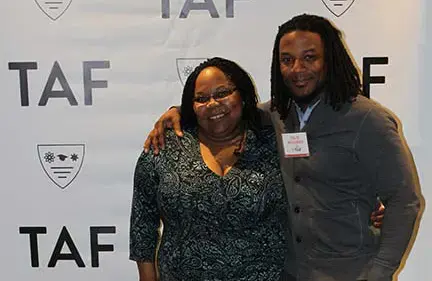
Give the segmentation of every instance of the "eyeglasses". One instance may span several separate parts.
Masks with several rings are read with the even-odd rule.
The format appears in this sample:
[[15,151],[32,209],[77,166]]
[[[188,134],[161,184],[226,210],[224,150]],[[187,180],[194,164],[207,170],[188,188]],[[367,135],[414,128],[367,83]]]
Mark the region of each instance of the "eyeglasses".
[[193,102],[204,104],[209,102],[211,98],[219,102],[221,100],[233,94],[236,90],[236,88],[231,88],[233,89],[222,89],[217,91],[210,95],[200,96],[195,97],[193,98]]

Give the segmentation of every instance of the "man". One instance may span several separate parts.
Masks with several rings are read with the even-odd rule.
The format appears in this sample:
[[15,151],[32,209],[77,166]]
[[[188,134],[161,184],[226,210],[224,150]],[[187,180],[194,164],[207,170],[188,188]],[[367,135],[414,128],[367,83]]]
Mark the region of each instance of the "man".
[[[411,237],[419,210],[419,197],[416,193],[419,188],[414,164],[410,152],[401,136],[396,118],[386,109],[377,103],[363,96],[359,74],[343,43],[340,31],[324,18],[312,15],[299,15],[279,27],[274,46],[271,76],[271,101],[263,105],[263,110],[268,113],[278,136],[278,147],[285,186],[290,203],[293,239],[296,256],[294,268],[292,258],[287,258],[287,274],[296,274],[298,281],[352,281],[357,280],[380,281],[390,281],[401,261]],[[373,210],[377,195],[387,208],[378,244],[369,228],[369,214]],[[146,150],[153,143],[163,140],[157,128],[151,134],[145,145]],[[179,128],[176,120],[171,118],[174,127]]]

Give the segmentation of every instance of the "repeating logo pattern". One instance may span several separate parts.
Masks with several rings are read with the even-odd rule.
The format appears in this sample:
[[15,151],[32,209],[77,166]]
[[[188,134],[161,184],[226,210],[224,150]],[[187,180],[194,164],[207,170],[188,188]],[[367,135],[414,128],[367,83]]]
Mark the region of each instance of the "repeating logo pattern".
[[37,146],[38,156],[43,169],[48,177],[61,189],[65,189],[77,176],[82,166],[85,153],[85,144],[39,144]]
[[177,58],[176,61],[177,70],[178,76],[183,87],[188,77],[198,65],[207,59],[208,58]]
[[327,8],[328,9],[336,16],[339,17],[341,16],[351,7],[355,0],[322,0],[322,1]]
[[50,19],[54,21],[61,17],[67,10],[71,4],[72,0],[47,0],[49,1],[43,0],[35,0],[36,3],[42,12],[47,15]]

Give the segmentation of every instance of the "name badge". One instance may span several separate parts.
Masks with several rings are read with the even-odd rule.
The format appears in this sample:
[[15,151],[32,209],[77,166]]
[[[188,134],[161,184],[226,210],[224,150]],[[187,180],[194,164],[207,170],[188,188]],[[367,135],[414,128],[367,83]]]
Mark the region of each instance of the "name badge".
[[297,133],[288,133],[282,134],[282,138],[284,150],[285,158],[302,157],[307,157],[311,154],[309,154],[309,149],[307,140],[307,136],[305,132],[301,132]]

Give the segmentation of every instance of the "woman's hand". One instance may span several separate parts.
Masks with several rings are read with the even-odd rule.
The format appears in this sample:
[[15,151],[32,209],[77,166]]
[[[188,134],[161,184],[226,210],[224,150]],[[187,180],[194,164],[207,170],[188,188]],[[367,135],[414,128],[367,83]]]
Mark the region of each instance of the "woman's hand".
[[381,228],[383,221],[385,210],[385,206],[381,203],[383,202],[379,201],[376,206],[376,207],[375,211],[372,212],[371,217],[372,225],[377,228]]

